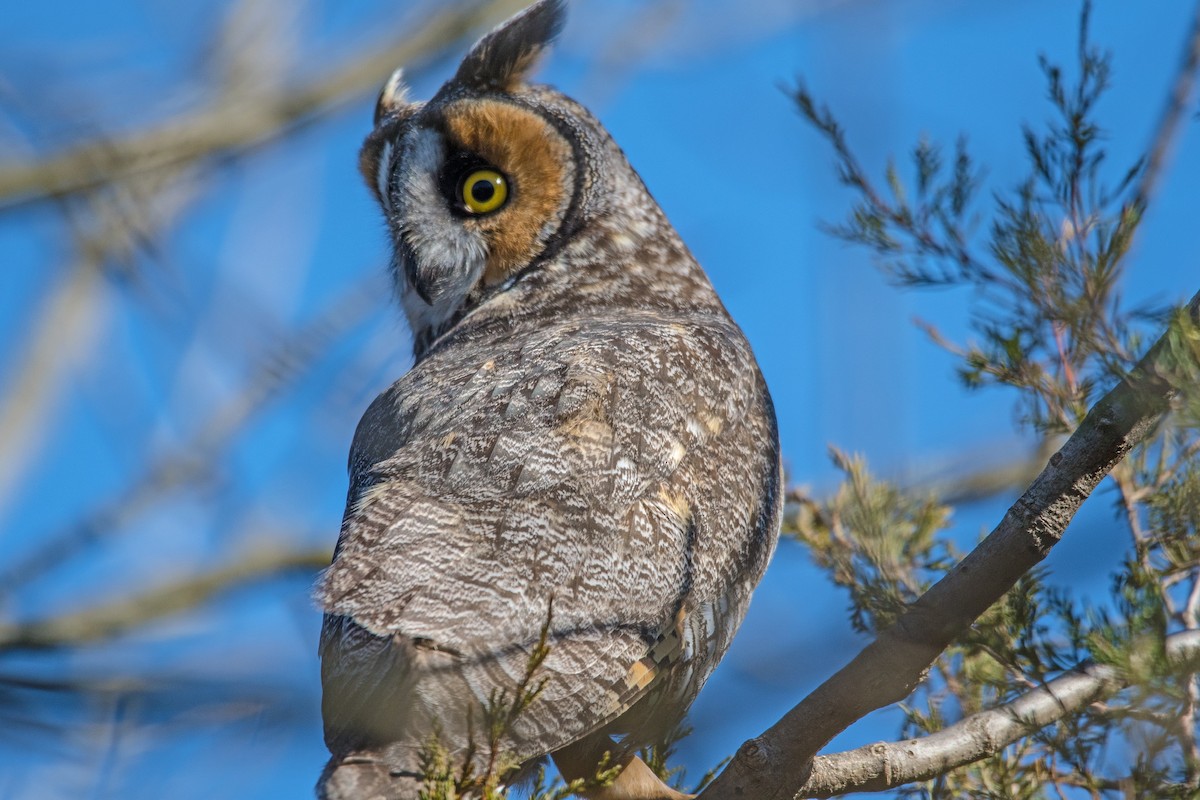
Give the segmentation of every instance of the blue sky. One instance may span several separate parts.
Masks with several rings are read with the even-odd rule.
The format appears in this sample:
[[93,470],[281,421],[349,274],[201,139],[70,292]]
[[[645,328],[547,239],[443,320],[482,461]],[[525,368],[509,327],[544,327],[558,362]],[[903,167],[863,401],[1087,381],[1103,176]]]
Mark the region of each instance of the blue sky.
[[[1036,54],[1069,65],[1075,48],[1078,5],[1072,2],[838,2],[701,0],[648,11],[645,3],[576,0],[567,30],[541,76],[591,107],[622,145],[750,338],[777,403],[784,451],[794,481],[825,490],[837,479],[825,454],[829,444],[864,454],[883,476],[950,472],[1024,453],[1029,441],[1015,427],[1011,396],[1000,390],[966,394],[953,375],[954,360],[926,340],[911,318],[929,319],[952,338],[966,338],[970,296],[955,291],[915,294],[887,286],[866,257],[816,231],[818,220],[838,220],[851,198],[837,185],[826,145],[801,122],[784,90],[799,76],[834,110],[867,168],[878,175],[890,153],[902,158],[922,134],[948,145],[963,132],[993,191],[1013,187],[1025,174],[1019,124],[1039,125],[1050,116]],[[205,421],[236,406],[239,388],[281,332],[306,323],[352,286],[375,287],[375,297],[306,375],[237,430],[219,471],[197,489],[168,493],[131,518],[112,521],[96,544],[0,600],[0,624],[100,604],[268,546],[332,546],[345,496],[344,454],[361,409],[407,365],[408,342],[397,312],[382,302],[384,243],[377,214],[355,171],[356,149],[370,122],[371,96],[244,159],[208,167],[153,255],[135,257],[136,278],[97,284],[75,362],[46,407],[51,421],[22,452],[19,474],[0,496],[0,541],[12,555],[28,552],[135,481],[150,455],[209,444],[220,429]],[[0,797],[295,797],[307,792],[323,760],[317,701],[316,615],[302,575],[247,587],[130,636],[73,652],[0,655],[0,674],[43,678],[143,676],[169,687],[142,700],[65,701],[37,695],[0,734]],[[130,130],[204,101],[188,78],[204,67],[202,39],[217,27],[226,3],[61,1],[8,7],[0,37],[1,164],[49,151],[92,132]],[[683,760],[696,776],[769,724],[862,646],[845,621],[846,598],[826,585],[801,549],[783,543],[733,650],[695,706],[696,735],[683,746]],[[1108,129],[1114,176],[1147,146],[1192,10],[1183,2],[1127,3],[1097,2],[1092,39],[1114,53],[1114,86],[1098,112]],[[0,399],[9,394],[47,300],[64,281],[71,252],[55,209],[42,204],[0,213]],[[1200,227],[1195,224],[1200,145],[1191,121],[1134,249],[1126,290],[1132,301],[1177,302],[1200,288]],[[408,5],[361,0],[283,14],[261,47],[309,72],[383,40],[413,12]],[[1089,503],[1047,565],[1087,593],[1101,597],[1125,544],[1103,492]],[[968,542],[1003,514],[1004,497],[960,512],[955,535]],[[886,714],[848,732],[835,745],[854,746],[894,735],[895,718]],[[452,69],[452,59],[428,65],[411,75],[416,96],[429,96]],[[205,691],[238,685],[238,702],[207,705]]]

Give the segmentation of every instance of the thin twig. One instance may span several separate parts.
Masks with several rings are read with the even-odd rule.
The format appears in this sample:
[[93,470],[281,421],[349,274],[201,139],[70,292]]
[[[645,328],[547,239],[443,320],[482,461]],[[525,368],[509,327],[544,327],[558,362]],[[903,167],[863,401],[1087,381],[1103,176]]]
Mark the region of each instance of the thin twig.
[[[1171,465],[1166,467],[1160,467],[1156,472],[1156,479],[1153,486],[1154,491],[1160,490],[1168,483],[1173,480],[1182,468],[1192,465],[1195,459],[1200,453],[1200,437],[1196,437],[1180,451]],[[1165,459],[1166,447],[1160,449],[1160,458]]]

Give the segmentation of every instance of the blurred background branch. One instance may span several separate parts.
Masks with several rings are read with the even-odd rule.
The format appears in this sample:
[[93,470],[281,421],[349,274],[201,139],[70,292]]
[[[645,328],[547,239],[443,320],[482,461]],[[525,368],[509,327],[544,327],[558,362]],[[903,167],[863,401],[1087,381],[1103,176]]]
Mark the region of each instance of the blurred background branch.
[[379,300],[379,279],[370,277],[331,300],[313,320],[290,332],[247,374],[241,387],[228,401],[212,410],[211,416],[198,426],[193,435],[165,452],[151,456],[143,471],[99,508],[72,522],[63,530],[44,535],[33,549],[14,558],[10,564],[0,569],[0,600],[103,537],[115,535],[156,504],[170,499],[173,493],[189,487],[198,488],[214,480],[220,466],[244,428],[266,409],[269,403],[291,388],[331,346],[343,339]]
[[35,620],[24,624],[0,625],[0,649],[75,647],[118,636],[143,627],[166,616],[194,609],[207,602],[220,592],[229,591],[249,582],[270,579],[289,572],[298,572],[307,576],[328,565],[331,554],[329,548],[309,551],[258,552],[236,555],[226,567],[150,590],[115,602],[66,614],[55,618]]
[[[327,59],[318,54],[304,60],[321,66],[317,74],[289,80],[239,81],[228,83],[209,106],[184,113],[156,126],[81,144],[55,155],[28,163],[0,162],[0,208],[82,192],[144,172],[190,166],[207,159],[233,156],[292,132],[294,128],[342,108],[365,94],[374,94],[397,65],[419,66],[468,34],[476,33],[525,5],[521,0],[490,0],[440,8],[390,44],[329,68]],[[245,50],[231,53],[219,46],[216,57],[244,63],[256,40],[251,30],[226,37],[242,44]],[[252,21],[260,17],[247,14],[235,18]]]

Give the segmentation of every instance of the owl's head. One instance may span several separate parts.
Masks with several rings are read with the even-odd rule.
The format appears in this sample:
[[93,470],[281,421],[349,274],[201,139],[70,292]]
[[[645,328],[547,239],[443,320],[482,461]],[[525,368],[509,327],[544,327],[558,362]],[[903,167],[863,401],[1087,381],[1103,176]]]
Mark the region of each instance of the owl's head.
[[481,39],[466,55],[454,76],[427,102],[410,101],[399,69],[382,89],[375,115],[375,128],[363,144],[359,168],[383,209],[393,246],[393,273],[419,349],[465,312],[512,288],[527,276],[560,263],[563,250],[589,235],[596,250],[614,237],[596,228],[615,229],[622,214],[632,219],[621,227],[618,245],[627,244],[642,228],[661,237],[669,226],[607,133],[583,107],[552,89],[527,83],[538,59],[564,25],[564,0],[540,0]]

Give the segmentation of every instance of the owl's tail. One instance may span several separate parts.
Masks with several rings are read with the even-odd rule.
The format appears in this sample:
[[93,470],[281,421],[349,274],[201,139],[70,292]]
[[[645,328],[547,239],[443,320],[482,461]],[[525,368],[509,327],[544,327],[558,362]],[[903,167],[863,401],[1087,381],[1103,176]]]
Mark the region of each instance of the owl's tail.
[[332,758],[327,764],[316,787],[317,800],[416,800],[423,783],[411,774],[394,775],[386,764],[365,753],[356,753],[345,756]]

